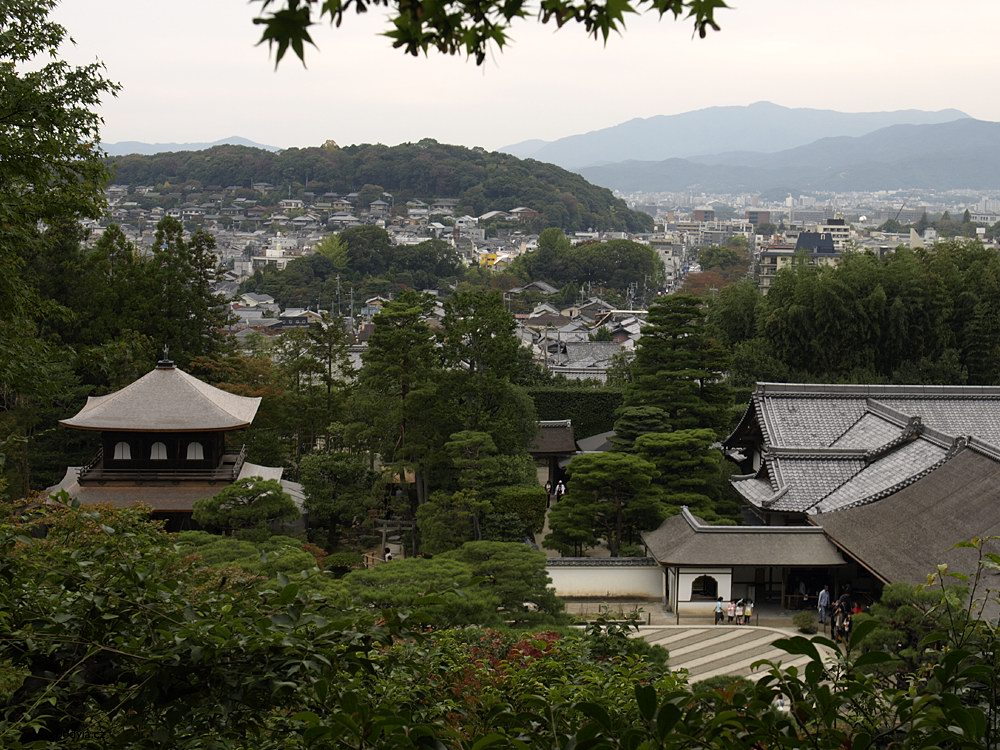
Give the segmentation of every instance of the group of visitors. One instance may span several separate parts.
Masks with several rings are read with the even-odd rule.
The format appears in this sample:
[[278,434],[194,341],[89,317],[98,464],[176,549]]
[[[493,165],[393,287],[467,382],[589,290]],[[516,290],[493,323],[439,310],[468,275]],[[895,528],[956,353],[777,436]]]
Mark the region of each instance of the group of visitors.
[[753,614],[754,602],[748,598],[736,600],[732,599],[728,604],[724,604],[723,597],[718,597],[715,607],[715,624],[717,625],[726,623],[740,625],[749,625]]
[[829,621],[831,638],[836,642],[845,642],[849,639],[853,623],[853,617],[863,611],[860,602],[852,598],[849,586],[835,601],[832,600],[829,586],[824,586],[817,599],[817,605],[820,624],[824,625]]
[[547,503],[546,507],[549,508],[554,497],[557,502],[561,499],[566,492],[566,487],[563,481],[559,480],[554,486],[551,481],[546,481],[545,488],[547,495]]

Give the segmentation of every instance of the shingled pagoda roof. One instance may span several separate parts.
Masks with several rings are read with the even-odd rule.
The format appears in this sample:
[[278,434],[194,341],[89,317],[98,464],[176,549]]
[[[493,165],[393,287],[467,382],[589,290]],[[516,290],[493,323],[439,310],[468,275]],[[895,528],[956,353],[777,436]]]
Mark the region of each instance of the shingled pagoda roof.
[[89,397],[85,406],[73,417],[59,421],[62,426],[85,430],[147,432],[191,432],[232,430],[247,427],[252,423],[260,403],[260,398],[238,396],[207,384],[177,368],[171,362],[160,362],[154,370],[122,389],[104,396]]
[[836,511],[872,503],[899,491],[946,464],[971,440],[1000,446],[1000,387],[779,384],[759,382],[743,419],[723,444],[732,454],[760,454],[759,468],[753,473],[732,478],[733,487],[753,506],[763,511],[816,514]]

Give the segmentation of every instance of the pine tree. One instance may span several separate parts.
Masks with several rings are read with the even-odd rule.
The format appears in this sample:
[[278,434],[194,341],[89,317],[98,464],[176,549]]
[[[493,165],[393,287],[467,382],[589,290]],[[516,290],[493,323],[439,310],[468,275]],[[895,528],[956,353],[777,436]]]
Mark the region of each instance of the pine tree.
[[727,426],[728,410],[732,402],[731,392],[723,376],[727,366],[727,355],[720,345],[708,334],[701,299],[683,294],[661,298],[650,307],[647,326],[639,343],[633,368],[633,382],[626,392],[625,407],[644,406],[658,407],[665,412],[671,429],[711,428],[720,434]]

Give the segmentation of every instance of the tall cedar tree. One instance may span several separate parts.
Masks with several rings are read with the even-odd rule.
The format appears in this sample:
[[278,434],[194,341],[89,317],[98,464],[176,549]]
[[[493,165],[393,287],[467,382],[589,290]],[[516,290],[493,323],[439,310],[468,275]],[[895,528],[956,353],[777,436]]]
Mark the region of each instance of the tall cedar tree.
[[151,325],[150,331],[157,344],[168,346],[171,358],[183,367],[194,357],[210,354],[219,349],[221,337],[216,334],[229,320],[222,300],[212,289],[217,263],[214,237],[201,229],[185,239],[182,223],[171,217],[164,217],[157,225],[149,271],[146,275],[148,314]]
[[434,416],[419,407],[427,401],[417,397],[421,390],[429,387],[440,370],[433,333],[424,318],[432,306],[429,297],[408,290],[385,305],[374,321],[375,325],[363,358],[363,366],[358,382],[361,405],[375,436],[380,436],[378,450],[386,465],[395,465],[401,477],[406,465],[411,466],[415,473],[418,504],[427,498],[427,481],[424,448],[411,437],[411,432],[419,432],[420,419]]
[[651,406],[663,409],[672,430],[708,427],[719,433],[725,431],[732,395],[723,375],[727,368],[727,353],[707,331],[701,299],[687,295],[679,294],[660,298],[650,307],[647,326],[639,343],[633,367],[633,381],[626,391],[625,407]]

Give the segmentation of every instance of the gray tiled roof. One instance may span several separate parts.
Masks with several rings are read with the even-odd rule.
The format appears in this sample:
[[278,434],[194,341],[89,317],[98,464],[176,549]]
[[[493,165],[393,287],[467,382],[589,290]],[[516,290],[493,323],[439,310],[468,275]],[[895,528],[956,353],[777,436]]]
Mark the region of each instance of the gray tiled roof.
[[787,384],[759,383],[754,392],[753,399],[738,428],[724,443],[730,451],[749,456],[754,450],[762,455],[763,465],[753,481],[746,477],[733,479],[733,486],[753,505],[770,511],[824,513],[874,501],[916,480],[939,465],[955,442],[969,435],[991,445],[1000,445],[1000,387]]
[[828,447],[865,413],[865,399],[817,398],[774,398],[764,400],[764,413],[770,445]]
[[901,436],[903,430],[899,426],[873,413],[866,412],[850,428],[831,444],[831,447],[857,448],[868,450],[882,446]]
[[733,486],[747,501],[756,506],[761,507],[776,493],[769,481],[751,476],[749,477],[732,478],[731,482]]
[[866,466],[853,477],[817,503],[811,512],[825,513],[859,505],[879,499],[885,493],[915,480],[946,458],[948,450],[926,440],[919,439],[908,443]]
[[816,503],[818,499],[828,495],[856,475],[864,473],[865,463],[861,458],[835,460],[814,457],[798,459],[780,459],[780,470],[781,484],[787,485],[788,490],[774,505],[784,511],[793,511],[804,512]]
[[[935,471],[879,502],[826,515],[811,516],[809,521],[822,527],[831,539],[886,582],[920,583],[942,563],[948,564],[951,569],[966,573],[975,573],[977,554],[974,549],[955,549],[956,544],[976,536],[983,538],[1000,535],[1000,516],[997,512],[997,488],[1000,484],[1000,460],[973,448],[965,448]],[[1000,572],[986,570],[985,589],[1000,589]],[[987,542],[988,552],[1000,552],[1000,541]],[[992,617],[996,617],[996,602],[992,602]]]
[[1000,445],[1000,397],[970,399],[966,398],[879,398],[879,402],[904,413],[920,416],[924,424],[954,436],[974,436],[993,444]]
[[158,432],[232,430],[250,426],[262,399],[241,396],[227,392],[203,382],[171,365],[162,365],[120,390],[103,396],[89,397],[84,407],[74,416],[60,421],[61,425],[79,429],[109,431],[135,431]]

